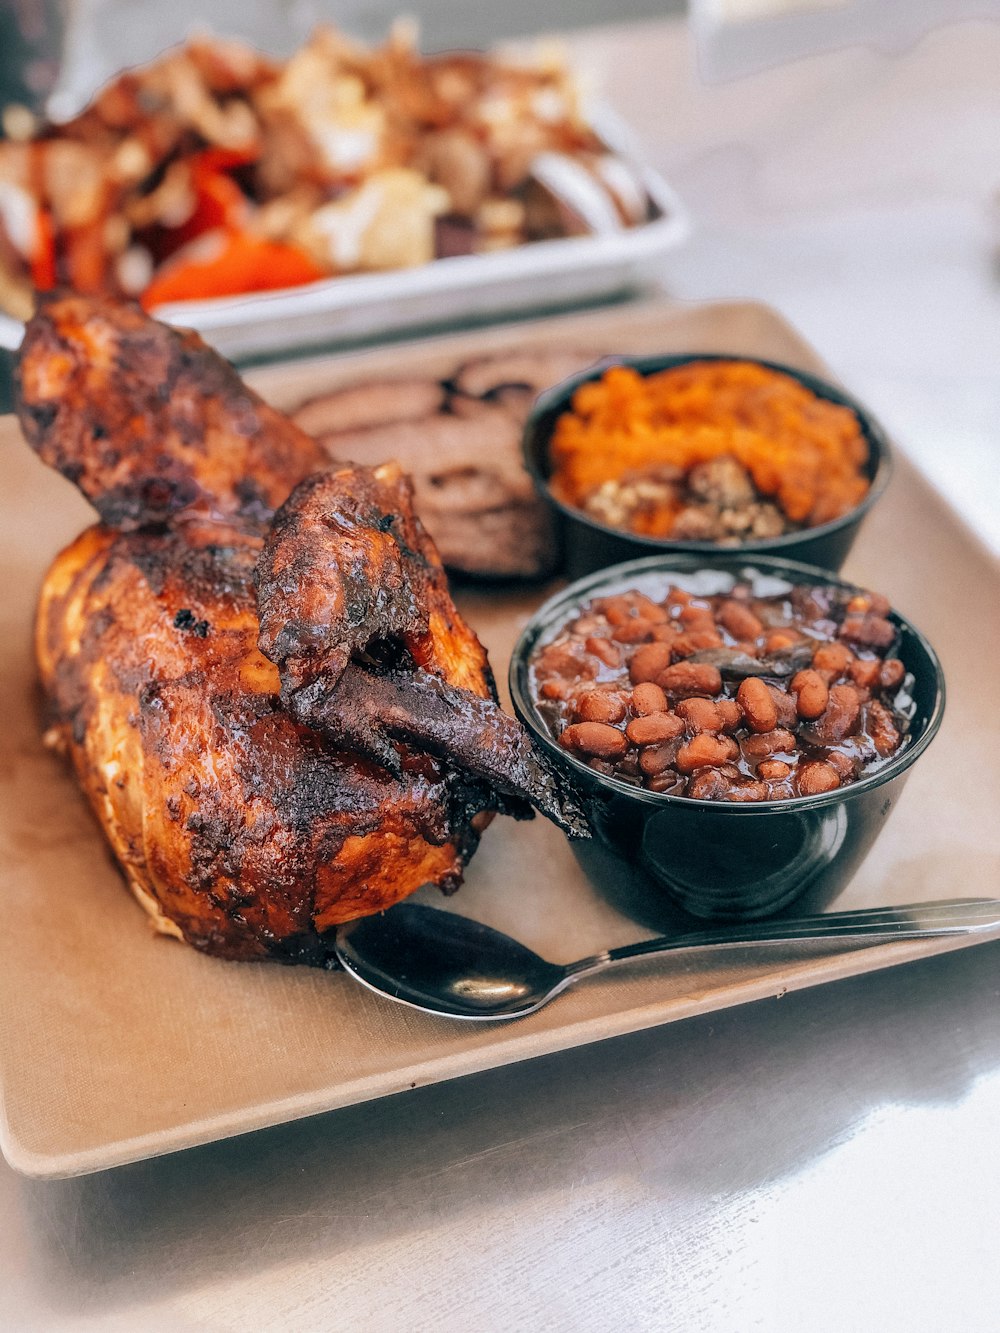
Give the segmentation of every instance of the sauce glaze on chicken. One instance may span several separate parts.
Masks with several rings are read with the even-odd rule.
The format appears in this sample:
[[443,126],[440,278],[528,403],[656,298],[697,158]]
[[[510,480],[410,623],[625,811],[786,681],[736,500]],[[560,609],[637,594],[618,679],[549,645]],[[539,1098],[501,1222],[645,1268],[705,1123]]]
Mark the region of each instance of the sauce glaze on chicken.
[[322,935],[337,924],[385,908],[425,883],[453,890],[493,811],[525,817],[533,804],[571,833],[587,832],[573,795],[513,720],[499,709],[485,651],[451,600],[439,557],[412,509],[410,485],[395,465],[320,472],[326,458],[311,438],[245,387],[234,370],[192,334],[168,329],[134,307],[98,298],[66,297],[46,301],[28,325],[18,368],[18,411],[24,434],[43,459],[77,484],[102,518],[57,557],[42,587],[35,635],[39,670],[51,713],[50,740],[67,751],[128,882],[159,928],[219,957],[324,963],[330,954]]

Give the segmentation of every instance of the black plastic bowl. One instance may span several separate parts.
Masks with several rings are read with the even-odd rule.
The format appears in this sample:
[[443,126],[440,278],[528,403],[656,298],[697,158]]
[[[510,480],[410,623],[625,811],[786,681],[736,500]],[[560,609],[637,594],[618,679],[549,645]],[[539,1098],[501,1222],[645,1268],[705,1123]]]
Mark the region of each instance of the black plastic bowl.
[[804,894],[817,911],[842,891],[871,847],[900,794],[911,767],[927,748],[942,722],[945,696],[944,678],[935,651],[916,628],[893,610],[889,615],[901,634],[898,654],[909,673],[902,689],[909,700],[910,726],[903,748],[855,782],[829,793],[767,802],[731,803],[655,793],[600,774],[559,746],[537,710],[530,690],[529,667],[536,648],[550,641],[590,599],[636,588],[661,597],[670,581],[702,595],[726,591],[738,580],[751,581],[763,596],[790,584],[833,585],[856,592],[861,589],[815,567],[776,558],[746,558],[734,553],[708,567],[699,556],[666,555],[628,562],[581,579],[547,601],[529,621],[515,647],[510,666],[510,690],[516,714],[555,761],[569,770],[587,799],[595,836],[572,846],[589,877],[639,919],[662,929],[664,905],[677,905],[694,917],[716,919],[743,919],[776,914]]
[[[774,555],[838,571],[844,562],[865,515],[885,489],[891,474],[891,457],[887,438],[881,426],[857,400],[812,374],[778,363],[745,356],[695,353],[685,355],[612,357],[542,393],[536,400],[525,426],[522,448],[525,465],[538,491],[556,511],[563,570],[570,579],[624,561],[659,553],[696,554],[705,565],[730,560],[735,553],[745,556]],[[819,397],[848,408],[855,414],[870,449],[866,472],[871,485],[859,505],[831,522],[769,538],[728,545],[704,541],[675,541],[636,535],[604,524],[553,496],[548,480],[552,471],[548,446],[558,418],[571,408],[572,396],[581,384],[597,380],[613,365],[629,366],[645,376],[693,361],[748,360],[794,378]]]

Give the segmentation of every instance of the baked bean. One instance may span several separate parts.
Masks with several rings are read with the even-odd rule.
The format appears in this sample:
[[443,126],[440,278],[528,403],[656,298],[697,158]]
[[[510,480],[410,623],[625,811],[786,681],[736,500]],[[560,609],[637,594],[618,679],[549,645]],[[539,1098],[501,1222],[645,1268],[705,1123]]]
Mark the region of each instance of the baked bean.
[[896,640],[896,631],[891,622],[880,616],[874,615],[852,616],[845,619],[838,632],[841,638],[859,646],[887,650]]
[[665,644],[655,642],[638,647],[632,655],[629,664],[629,676],[634,685],[655,681],[670,664],[672,655],[670,647]]
[[808,669],[798,672],[791,680],[791,692],[795,697],[796,709],[799,716],[804,719],[811,720],[818,718],[826,709],[829,696],[829,689],[827,684],[815,669]]
[[[896,641],[884,598],[846,596],[831,586],[799,586],[788,593],[759,598],[743,583],[727,594],[697,596],[670,586],[661,597],[634,590],[579,606],[559,637],[539,650],[531,663],[533,687],[556,736],[596,772],[651,791],[739,803],[817,795],[855,781],[875,759],[898,752],[907,728],[907,718],[894,708],[894,696],[906,677],[903,661],[885,657],[885,644]],[[769,656],[808,644],[812,663],[788,679],[770,671]],[[745,658],[757,659],[757,669],[744,670]]]
[[716,705],[719,711],[723,732],[735,732],[741,724],[743,719],[741,710],[735,699],[728,699],[724,698],[718,700]]
[[635,593],[633,597],[633,604],[636,614],[654,623],[667,621],[668,613],[665,607],[640,593]]
[[678,738],[684,731],[684,722],[675,714],[664,711],[634,718],[628,723],[625,734],[632,743],[639,745],[655,744]]
[[851,597],[847,603],[846,609],[849,613],[862,614],[871,613],[880,616],[886,616],[890,609],[890,604],[887,598],[880,594],[866,592]]
[[795,735],[790,731],[781,728],[765,733],[747,735],[741,742],[741,747],[744,754],[752,759],[766,758],[775,753],[793,753],[797,748]]
[[837,789],[841,784],[841,780],[836,770],[828,763],[821,761],[813,761],[800,765],[796,773],[795,784],[800,795],[813,795]]
[[767,687],[776,708],[778,726],[793,729],[798,725],[799,719],[794,697],[783,688],[769,683]]
[[699,628],[684,631],[676,635],[672,642],[674,656],[680,658],[686,657],[703,650],[722,646],[723,642],[722,636],[715,629],[703,629]]
[[719,704],[712,700],[697,696],[679,700],[676,709],[676,715],[684,720],[687,730],[692,733],[703,731],[718,732],[723,729],[723,718]]
[[579,638],[585,639],[601,630],[602,626],[601,619],[596,615],[583,616],[572,622],[569,627],[573,634]]
[[798,641],[798,636],[792,632],[784,630],[775,630],[768,633],[764,641],[764,649],[766,653],[773,654],[794,646]]
[[676,741],[669,741],[663,743],[645,746],[639,754],[638,763],[639,768],[644,775],[651,777],[664,772],[673,765],[678,751],[678,745]]
[[645,681],[635,686],[631,694],[631,705],[635,715],[642,716],[666,711],[668,705],[666,696],[662,688],[651,681]]
[[558,739],[564,746],[595,758],[606,759],[618,759],[627,751],[627,742],[625,734],[613,726],[605,723],[590,721],[585,721],[567,726]]
[[879,675],[879,684],[883,689],[894,690],[901,685],[905,677],[905,666],[901,660],[894,658],[888,658],[882,664]]
[[882,666],[882,662],[878,658],[868,659],[856,658],[849,668],[849,675],[854,684],[863,689],[870,689],[878,681]]
[[681,607],[677,617],[686,629],[692,630],[697,629],[715,630],[715,620],[710,608],[694,603],[690,603]]
[[854,761],[847,755],[837,750],[828,750],[826,761],[832,766],[841,778],[842,782],[851,779],[855,776],[855,768]]
[[813,653],[813,667],[820,670],[833,672],[833,679],[846,673],[855,656],[844,644],[837,642],[828,642],[819,646]]
[[777,723],[777,709],[765,682],[758,677],[751,676],[743,680],[738,689],[736,698],[748,725],[754,732],[761,733],[773,731]]
[[725,799],[732,802],[745,803],[767,800],[771,793],[766,783],[762,781],[742,781],[734,784],[726,794]]
[[764,633],[764,627],[761,621],[745,603],[737,600],[727,599],[721,603],[717,615],[718,620],[734,639],[754,641]]
[[676,767],[680,772],[689,773],[701,767],[717,767],[733,759],[738,752],[738,747],[732,738],[716,736],[706,732],[702,732],[695,735],[678,749],[676,760]]
[[622,659],[621,650],[608,639],[601,637],[589,637],[585,643],[586,650],[601,661],[604,665],[610,668],[615,668],[621,665]]
[[878,754],[883,757],[893,753],[900,744],[900,734],[890,711],[881,701],[873,700],[867,706],[867,730]]
[[668,667],[657,677],[657,683],[668,693],[679,695],[716,695],[722,691],[722,678],[718,667],[705,663],[698,664],[682,661]]
[[679,629],[675,623],[670,621],[665,621],[654,625],[652,632],[652,637],[654,641],[663,642],[671,642],[677,638],[679,633]]
[[537,663],[538,672],[546,676],[556,675],[568,678],[591,678],[597,674],[597,667],[592,661],[588,661],[583,644],[576,642],[551,644],[543,649]]
[[634,613],[631,601],[626,597],[620,595],[605,599],[597,603],[598,610],[602,611],[609,624],[614,626],[624,624],[633,618]]
[[715,769],[703,769],[691,778],[687,787],[687,795],[693,799],[712,800],[725,799],[732,787],[732,781]]
[[838,743],[855,730],[860,716],[861,701],[856,687],[848,684],[837,684],[830,687],[827,707],[821,717],[811,724],[811,735],[823,745],[833,745]]
[[619,695],[604,691],[589,691],[578,699],[575,712],[578,720],[590,722],[614,723],[619,722],[624,718],[626,710],[624,703]]
[[651,637],[654,626],[653,622],[644,617],[635,617],[611,628],[611,636],[616,642],[624,644],[637,644],[647,642]]

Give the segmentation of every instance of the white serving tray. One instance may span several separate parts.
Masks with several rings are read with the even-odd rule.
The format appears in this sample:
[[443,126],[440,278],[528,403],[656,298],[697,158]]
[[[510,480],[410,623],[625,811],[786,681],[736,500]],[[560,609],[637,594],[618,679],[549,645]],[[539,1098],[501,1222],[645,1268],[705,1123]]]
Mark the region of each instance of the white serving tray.
[[[439,259],[416,268],[334,278],[292,289],[167,304],[154,310],[157,317],[198,331],[218,350],[231,359],[262,359],[309,347],[328,347],[452,323],[484,323],[499,318],[579,305],[634,291],[652,276],[663,257],[689,235],[689,218],[675,192],[660,175],[645,166],[639,173],[660,216],[643,225],[612,233],[535,242],[495,253]],[[634,162],[639,158],[631,131],[606,107],[595,107],[587,117],[607,146]],[[0,348],[17,349],[23,335],[23,324],[0,314]]]

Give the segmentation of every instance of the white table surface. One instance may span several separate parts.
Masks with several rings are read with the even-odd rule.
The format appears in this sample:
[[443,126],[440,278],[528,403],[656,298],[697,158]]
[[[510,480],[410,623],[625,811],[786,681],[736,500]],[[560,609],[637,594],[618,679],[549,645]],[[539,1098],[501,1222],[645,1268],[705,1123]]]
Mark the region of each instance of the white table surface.
[[[974,1331],[1000,1328],[997,1222],[1000,1200],[1000,944],[717,1014],[74,1182],[27,1182],[0,1164],[0,1329],[77,1330],[579,1330]],[[966,23],[937,31],[902,57],[849,49],[713,88],[700,86],[684,27],[669,23],[585,33],[572,43],[692,208],[696,232],[663,272],[665,286],[681,298],[758,297],[778,306],[871,407],[994,551],[1000,552],[1000,289],[995,278],[990,198],[1000,181],[1000,24]]]

